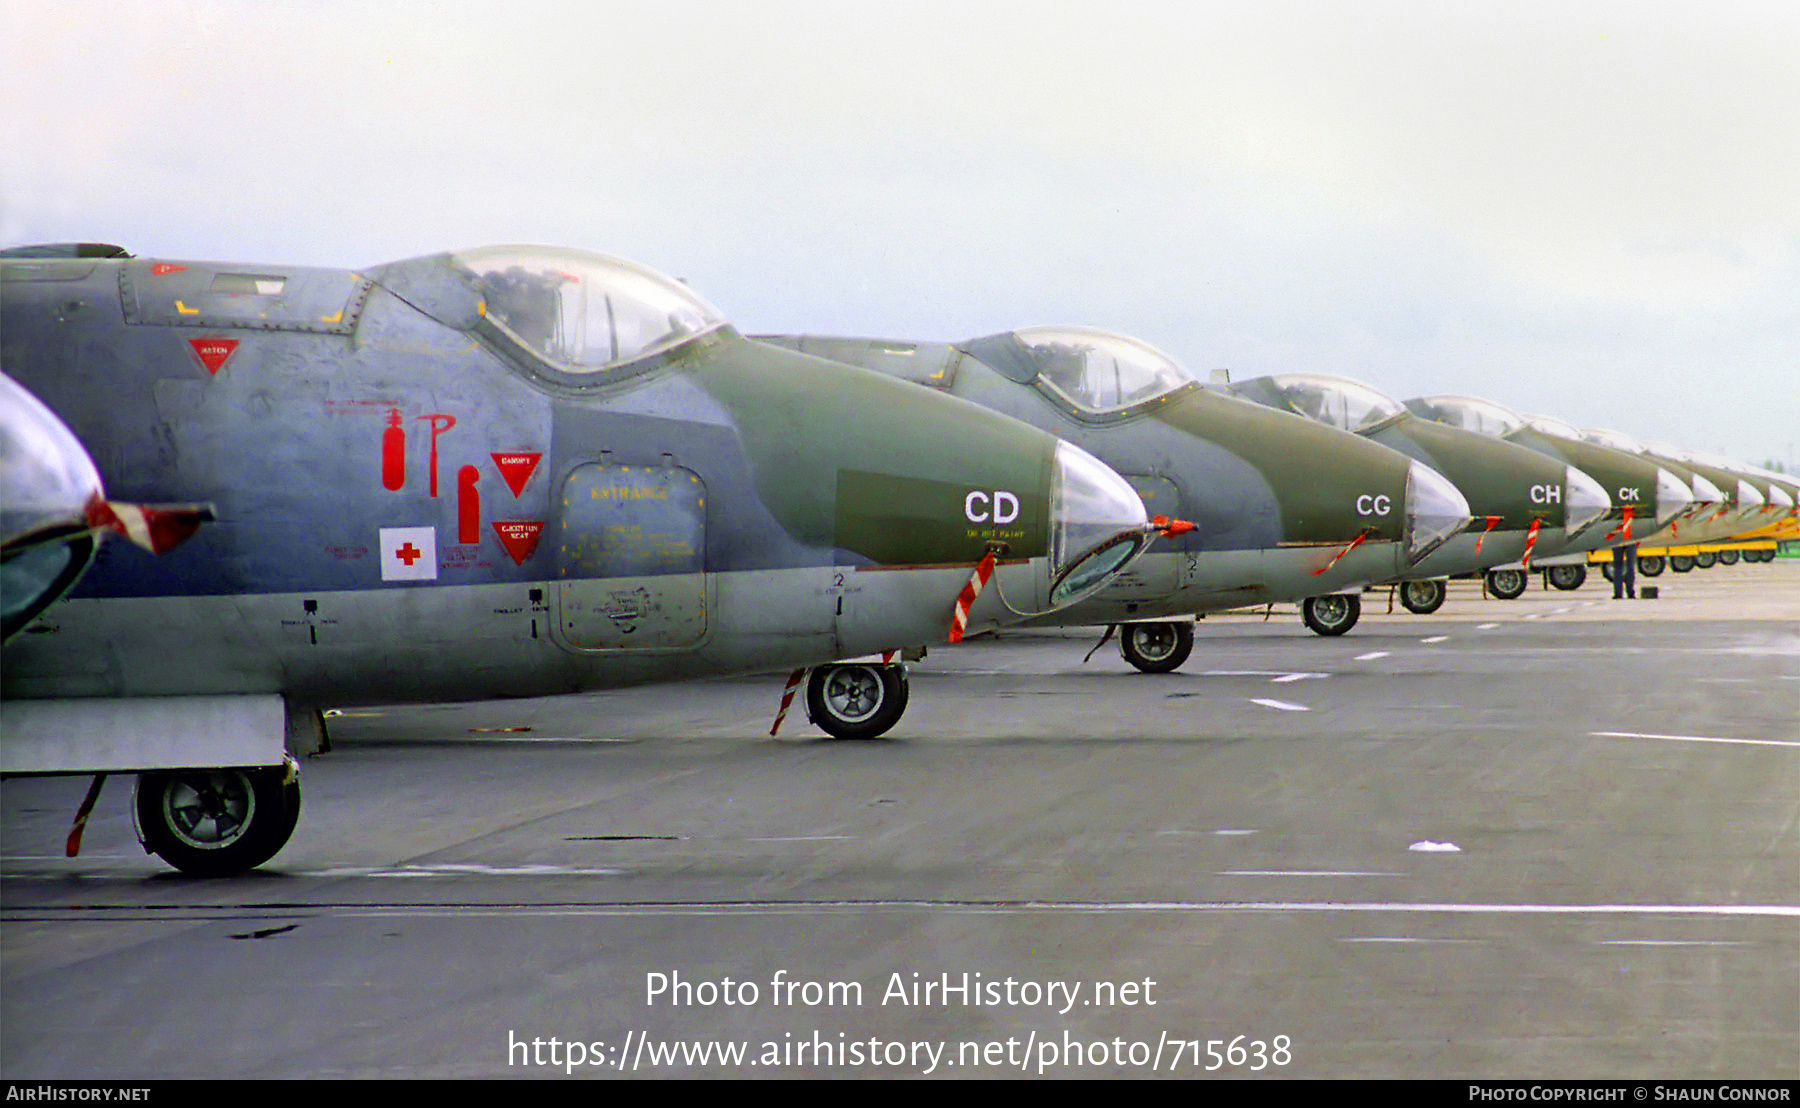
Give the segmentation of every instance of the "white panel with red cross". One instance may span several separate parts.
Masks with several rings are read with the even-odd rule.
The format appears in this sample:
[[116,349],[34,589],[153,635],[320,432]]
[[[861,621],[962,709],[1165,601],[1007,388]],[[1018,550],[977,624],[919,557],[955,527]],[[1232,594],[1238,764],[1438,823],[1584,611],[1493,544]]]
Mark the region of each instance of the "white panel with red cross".
[[382,581],[436,580],[438,576],[436,529],[432,527],[406,527],[402,528],[380,528],[379,542]]

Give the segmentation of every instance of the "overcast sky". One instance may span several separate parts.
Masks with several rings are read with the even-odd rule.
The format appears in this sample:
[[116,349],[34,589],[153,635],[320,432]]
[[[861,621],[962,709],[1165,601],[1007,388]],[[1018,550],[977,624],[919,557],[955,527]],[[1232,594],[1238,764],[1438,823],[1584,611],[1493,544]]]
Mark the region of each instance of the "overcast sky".
[[174,2],[0,0],[0,242],[113,241],[143,256],[353,266],[498,241],[556,243],[621,255],[686,279],[743,329],[952,340],[1041,322],[1093,325],[1140,336],[1199,372],[1335,371],[1402,397],[1448,391],[1760,461],[1800,458],[1800,3],[1271,2],[725,3]]

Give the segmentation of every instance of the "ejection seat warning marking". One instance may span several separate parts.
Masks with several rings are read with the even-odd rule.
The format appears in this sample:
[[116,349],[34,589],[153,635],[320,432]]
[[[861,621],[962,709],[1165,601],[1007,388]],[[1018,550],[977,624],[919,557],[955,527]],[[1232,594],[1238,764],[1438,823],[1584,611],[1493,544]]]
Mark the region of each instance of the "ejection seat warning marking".
[[436,532],[434,527],[411,527],[407,528],[381,528],[378,535],[383,581],[434,580],[438,577],[438,561],[436,547]]
[[496,521],[492,525],[501,543],[517,565],[522,565],[536,550],[545,523],[538,521]]

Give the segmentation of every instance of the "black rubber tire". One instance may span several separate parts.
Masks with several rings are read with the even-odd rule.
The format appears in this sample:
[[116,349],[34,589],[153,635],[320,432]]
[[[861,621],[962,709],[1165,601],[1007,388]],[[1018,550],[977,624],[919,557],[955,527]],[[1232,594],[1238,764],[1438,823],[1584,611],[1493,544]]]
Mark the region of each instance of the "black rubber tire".
[[1565,591],[1573,591],[1578,589],[1585,583],[1587,576],[1587,566],[1580,564],[1549,566],[1546,571],[1546,579],[1552,587]]
[[1664,556],[1656,555],[1640,555],[1638,559],[1636,571],[1640,576],[1655,577],[1661,575],[1665,570],[1667,561]]
[[1336,636],[1344,634],[1354,626],[1360,618],[1361,600],[1359,595],[1352,593],[1342,593],[1306,598],[1302,604],[1302,614],[1305,625],[1317,634],[1324,636]]
[[1708,551],[1700,551],[1693,556],[1693,563],[1696,568],[1703,569],[1713,568],[1717,563],[1718,559],[1714,552]]
[[1120,649],[1125,660],[1140,671],[1148,673],[1167,673],[1179,668],[1191,654],[1194,642],[1194,629],[1191,623],[1183,621],[1161,621],[1156,622],[1124,624],[1120,630]]
[[1601,573],[1604,579],[1610,583],[1613,579],[1612,562],[1601,563]]
[[297,824],[302,800],[297,773],[290,781],[288,767],[160,770],[139,775],[134,801],[145,848],[185,874],[208,877],[225,876],[243,872],[269,860],[285,846]]
[[1695,558],[1691,555],[1672,555],[1669,559],[1669,568],[1676,573],[1688,573],[1695,568]]
[[1729,566],[1737,564],[1740,559],[1740,552],[1736,550],[1725,550],[1717,552],[1716,558],[1719,564]]
[[1442,607],[1447,597],[1447,582],[1442,579],[1401,581],[1398,589],[1400,602],[1409,611],[1420,615],[1430,614]]
[[1496,598],[1506,600],[1516,599],[1526,591],[1528,580],[1527,574],[1522,570],[1505,569],[1488,571],[1486,577],[1488,593]]
[[894,726],[904,713],[908,699],[908,683],[904,665],[852,663],[818,667],[813,670],[808,682],[807,702],[812,722],[835,738],[845,740],[866,740],[878,738]]

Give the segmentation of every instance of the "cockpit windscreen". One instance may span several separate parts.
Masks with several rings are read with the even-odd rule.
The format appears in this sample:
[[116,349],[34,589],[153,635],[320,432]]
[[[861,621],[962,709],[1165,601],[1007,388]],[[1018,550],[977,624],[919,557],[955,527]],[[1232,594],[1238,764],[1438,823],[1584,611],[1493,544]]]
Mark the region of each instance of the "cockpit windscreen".
[[1039,370],[1038,380],[1079,410],[1099,414],[1119,411],[1154,400],[1197,381],[1169,356],[1135,339],[1095,329],[1042,327],[1015,331],[1016,338],[1025,346]]
[[725,324],[720,312],[680,283],[631,262],[585,251],[549,247],[499,246],[458,253],[452,260],[475,276],[484,296],[486,316],[530,351],[564,373],[592,374],[642,359]]

